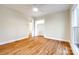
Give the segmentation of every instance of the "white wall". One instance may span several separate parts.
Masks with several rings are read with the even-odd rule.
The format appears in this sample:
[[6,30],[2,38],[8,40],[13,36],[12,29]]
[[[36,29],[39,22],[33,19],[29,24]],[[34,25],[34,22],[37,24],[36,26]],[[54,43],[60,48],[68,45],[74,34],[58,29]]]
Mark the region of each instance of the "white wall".
[[[69,38],[70,34],[69,30],[70,32],[70,21],[69,16],[70,18],[69,11],[69,10],[65,11],[59,12],[52,14],[53,13],[49,14],[48,14],[44,16],[36,18],[36,20],[44,19],[45,20],[44,29],[45,27],[44,34],[45,36],[51,38],[55,38],[61,40],[65,40],[69,41],[70,39]],[[42,30],[42,29],[41,28],[41,30]]]
[[27,35],[29,31],[28,22],[28,18],[26,18],[20,13],[14,10],[4,7],[1,7],[0,5],[0,44],[2,44],[13,41],[20,39],[27,36]]

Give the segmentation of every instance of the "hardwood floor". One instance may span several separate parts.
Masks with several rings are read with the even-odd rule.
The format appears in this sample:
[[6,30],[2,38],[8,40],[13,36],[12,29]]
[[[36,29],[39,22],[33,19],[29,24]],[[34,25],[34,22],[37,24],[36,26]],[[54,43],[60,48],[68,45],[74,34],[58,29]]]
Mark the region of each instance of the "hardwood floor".
[[40,36],[32,38],[31,37],[27,38],[25,38],[25,39],[10,43],[2,45],[0,45],[0,55],[65,55],[63,54],[68,55],[73,55],[71,48],[68,42],[59,41],[45,38]]

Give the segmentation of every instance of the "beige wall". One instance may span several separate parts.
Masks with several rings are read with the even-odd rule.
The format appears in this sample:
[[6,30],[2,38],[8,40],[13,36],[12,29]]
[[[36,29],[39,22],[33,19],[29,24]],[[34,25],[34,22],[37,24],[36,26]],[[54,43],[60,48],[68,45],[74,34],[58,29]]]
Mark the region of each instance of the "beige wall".
[[0,5],[0,44],[2,44],[13,41],[20,39],[27,36],[27,35],[29,31],[28,23],[28,19],[26,16],[26,18],[20,13],[14,10],[4,7],[1,7]]

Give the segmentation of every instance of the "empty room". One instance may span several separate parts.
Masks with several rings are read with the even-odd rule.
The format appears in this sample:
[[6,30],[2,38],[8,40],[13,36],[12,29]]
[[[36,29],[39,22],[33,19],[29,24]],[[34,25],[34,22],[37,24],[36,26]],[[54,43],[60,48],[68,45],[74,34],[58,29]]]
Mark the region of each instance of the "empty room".
[[78,21],[79,15],[78,17],[79,13],[79,5],[73,4],[0,4],[0,55],[78,55],[79,53],[79,41],[78,37],[79,33],[79,25]]

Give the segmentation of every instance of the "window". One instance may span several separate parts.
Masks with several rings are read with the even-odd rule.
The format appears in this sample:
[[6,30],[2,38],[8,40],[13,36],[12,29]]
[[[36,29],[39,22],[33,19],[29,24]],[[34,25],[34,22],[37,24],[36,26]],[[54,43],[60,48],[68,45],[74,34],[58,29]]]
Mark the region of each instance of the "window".
[[[74,15],[72,22],[73,34],[73,40],[74,44],[75,44],[79,45],[79,5],[77,5],[73,12],[73,17]],[[78,47],[79,47],[79,46],[78,45]]]

